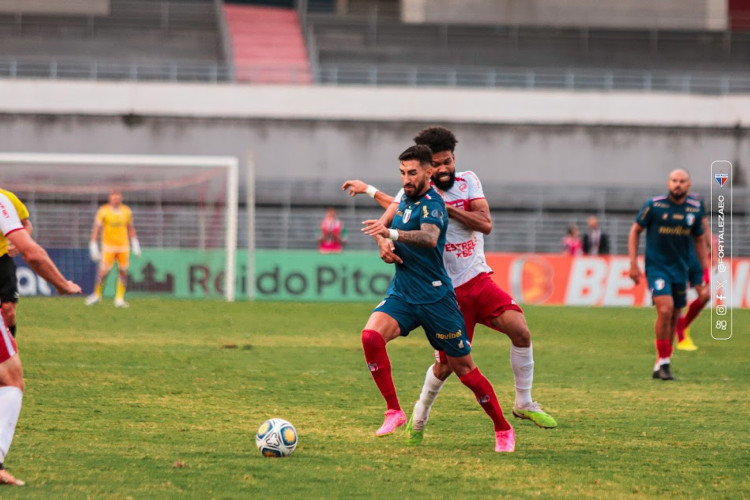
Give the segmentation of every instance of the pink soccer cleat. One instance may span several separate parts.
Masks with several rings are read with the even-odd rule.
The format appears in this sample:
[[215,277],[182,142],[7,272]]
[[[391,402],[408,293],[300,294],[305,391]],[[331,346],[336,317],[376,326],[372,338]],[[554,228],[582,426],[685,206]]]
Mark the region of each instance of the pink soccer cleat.
[[406,414],[401,410],[387,410],[385,413],[385,417],[383,425],[376,431],[376,436],[384,436],[393,433],[397,427],[403,426],[406,422]]
[[515,452],[515,433],[513,428],[505,431],[495,431],[496,441],[495,452]]

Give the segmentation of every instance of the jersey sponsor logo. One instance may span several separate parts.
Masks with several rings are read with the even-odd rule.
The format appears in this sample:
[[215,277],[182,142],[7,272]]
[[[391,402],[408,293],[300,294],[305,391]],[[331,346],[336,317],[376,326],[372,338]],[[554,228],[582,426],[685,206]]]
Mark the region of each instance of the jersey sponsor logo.
[[660,279],[656,279],[654,283],[655,287],[656,290],[660,290],[664,289],[665,285],[665,283],[664,279],[658,278]]
[[[429,211],[426,205],[422,207],[423,209],[422,216],[423,218],[427,218],[429,215]],[[438,216],[439,215],[435,214],[432,216],[437,218]],[[436,210],[435,212],[437,212]]]
[[446,340],[450,340],[460,338],[463,336],[463,332],[459,328],[459,330],[455,332],[441,333],[436,333],[435,336],[437,339]]
[[663,213],[665,214],[662,214],[662,219],[665,220],[668,218],[668,214],[667,213]]
[[406,209],[403,215],[402,221],[405,223],[409,221],[412,213],[412,209],[410,208],[408,209]]
[[379,370],[379,367],[377,363],[367,363],[368,368],[370,372],[375,372]]
[[477,402],[478,400],[479,404],[486,404],[490,402],[490,395],[486,394],[480,397],[477,397]]
[[670,227],[660,226],[658,232],[658,233],[663,235],[682,236],[689,236],[691,233],[691,228],[686,228],[678,226]]
[[451,253],[455,253],[457,258],[467,258],[472,256],[477,245],[476,236],[472,240],[456,243],[446,243],[445,247],[445,251]]
[[435,280],[437,281],[433,281],[432,284],[433,287],[437,287],[442,286],[442,281],[440,280]]

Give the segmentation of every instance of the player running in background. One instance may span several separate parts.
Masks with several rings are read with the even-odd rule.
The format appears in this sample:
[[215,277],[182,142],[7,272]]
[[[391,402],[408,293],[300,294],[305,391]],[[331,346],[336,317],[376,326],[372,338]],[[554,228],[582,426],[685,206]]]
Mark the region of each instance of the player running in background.
[[[124,298],[127,285],[127,272],[129,265],[131,248],[134,255],[141,256],[141,250],[132,218],[132,213],[129,207],[122,203],[122,193],[118,190],[114,189],[109,192],[109,202],[101,206],[96,214],[89,245],[90,256],[93,261],[100,263],[97,273],[94,291],[86,300],[86,305],[94,305],[102,299],[102,292],[104,280],[116,261],[118,268],[118,278],[114,303],[115,307],[129,307]],[[101,254],[98,245],[99,234],[101,230]]]
[[[16,308],[19,296],[16,266],[12,258],[19,252],[11,242],[0,233],[0,299],[2,315],[2,319],[13,337],[16,337]],[[33,230],[28,209],[14,193],[6,190],[0,189],[0,193],[4,194],[11,202],[15,209],[23,226],[31,235]]]
[[[11,475],[3,466],[10,447],[21,410],[24,386],[23,371],[15,340],[3,322],[0,325],[0,485],[10,485],[23,486],[25,483]],[[34,241],[22,223],[12,201],[0,191],[0,232],[17,250],[32,269],[40,276],[49,282],[61,294],[71,294],[80,293],[80,287],[63,276],[51,260],[45,250]]]
[[512,452],[515,448],[515,431],[504,417],[492,385],[474,364],[463,318],[456,302],[456,296],[443,262],[448,215],[443,200],[430,185],[432,152],[426,145],[414,145],[399,155],[401,179],[404,195],[400,197],[391,230],[379,220],[364,220],[363,232],[381,241],[394,242],[394,253],[399,256],[394,277],[385,298],[373,311],[362,332],[362,342],[366,361],[373,378],[387,405],[384,423],[376,433],[379,436],[387,435],[406,423],[406,417],[400,405],[393,381],[386,343],[398,337],[407,335],[418,326],[422,326],[431,345],[445,356],[446,361],[462,383],[474,392],[478,402],[493,421],[495,433],[495,452]]
[[684,169],[676,169],[668,175],[668,194],[655,197],[644,204],[631,228],[628,241],[631,280],[638,284],[642,276],[637,260],[639,238],[642,231],[646,229],[645,274],[657,313],[655,328],[657,358],[652,375],[654,379],[673,380],[670,363],[676,322],[681,310],[686,304],[686,300],[690,247],[694,244],[699,261],[704,268],[709,266],[704,238],[704,212],[700,202],[688,197],[691,182],[689,175]]
[[[711,268],[702,268],[693,245],[690,249],[689,268],[688,274],[690,285],[694,288],[699,296],[689,304],[685,315],[680,315],[676,322],[677,350],[694,351],[698,349],[691,337],[689,326],[709,301],[710,295]],[[713,242],[707,216],[704,216],[703,221],[704,233],[703,238],[712,260],[711,267],[716,266],[712,259],[717,259],[717,252],[710,252]],[[688,197],[699,202],[705,214],[705,207],[703,198],[691,192]]]
[[[432,163],[433,167],[432,184],[444,199],[451,220],[447,230],[444,258],[446,269],[456,289],[457,300],[464,317],[469,341],[473,341],[475,326],[479,323],[506,334],[511,339],[510,362],[514,374],[515,394],[514,416],[531,420],[539,427],[552,428],[557,426],[555,419],[544,411],[531,397],[534,368],[533,350],[530,332],[521,309],[512,297],[496,285],[489,275],[494,271],[486,264],[483,235],[491,233],[492,225],[490,210],[478,178],[472,171],[456,172],[454,151],[457,140],[451,131],[442,127],[430,127],[420,132],[414,140],[418,144],[428,145],[433,151]],[[407,443],[414,444],[421,442],[432,404],[452,371],[443,354],[436,352],[436,362],[428,368],[422,390],[407,428]],[[348,180],[341,188],[348,189],[351,196],[366,192],[387,210],[380,219],[387,224],[394,218],[402,192],[395,199],[359,180]],[[381,246],[381,254],[386,262],[400,262],[399,257]]]

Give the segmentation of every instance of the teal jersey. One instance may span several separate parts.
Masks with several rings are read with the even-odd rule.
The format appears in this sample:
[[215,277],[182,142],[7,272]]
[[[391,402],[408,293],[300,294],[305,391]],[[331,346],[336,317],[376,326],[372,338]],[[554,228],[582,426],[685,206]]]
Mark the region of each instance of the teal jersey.
[[396,264],[396,271],[388,291],[388,295],[397,295],[410,304],[429,304],[439,301],[449,292],[453,290],[452,283],[445,269],[443,261],[448,217],[443,199],[431,186],[426,193],[415,199],[402,196],[391,227],[403,231],[419,230],[424,223],[434,224],[441,230],[436,248],[421,247],[395,241],[395,252],[403,259],[403,264]]
[[645,270],[647,277],[650,270],[663,272],[674,283],[684,283],[688,280],[689,257],[693,244],[692,237],[704,234],[702,220],[705,215],[702,202],[688,196],[682,204],[674,204],[666,194],[650,199],[642,208],[636,218],[636,222],[646,230]]

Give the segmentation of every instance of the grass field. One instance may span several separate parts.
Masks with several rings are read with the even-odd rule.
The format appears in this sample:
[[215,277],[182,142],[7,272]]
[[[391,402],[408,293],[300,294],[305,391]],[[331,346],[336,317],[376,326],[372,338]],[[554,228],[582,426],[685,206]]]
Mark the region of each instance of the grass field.
[[[86,309],[82,299],[24,299],[19,306],[19,342],[27,385],[21,417],[6,466],[29,485],[24,488],[0,487],[1,498],[496,498],[507,497],[578,498],[742,498],[750,496],[750,450],[748,432],[750,374],[748,370],[750,311],[735,311],[734,339],[722,343],[707,338],[708,317],[700,317],[692,330],[698,352],[678,352],[673,360],[674,382],[653,381],[650,376],[654,358],[652,309],[526,307],[534,341],[536,368],[533,394],[559,421],[558,429],[542,430],[527,421],[512,420],[517,432],[517,451],[512,454],[495,454],[492,425],[469,391],[454,378],[449,381],[435,404],[422,447],[406,448],[401,433],[384,438],[374,437],[385,407],[364,363],[359,335],[373,304],[228,303],[132,299],[130,309],[120,310],[107,303]],[[409,414],[432,356],[421,330],[388,345],[401,402]],[[475,339],[474,358],[495,387],[506,414],[511,412],[513,394],[508,338],[481,327]],[[299,430],[299,446],[288,459],[265,459],[255,450],[254,433],[265,419],[276,416],[290,420]]]

